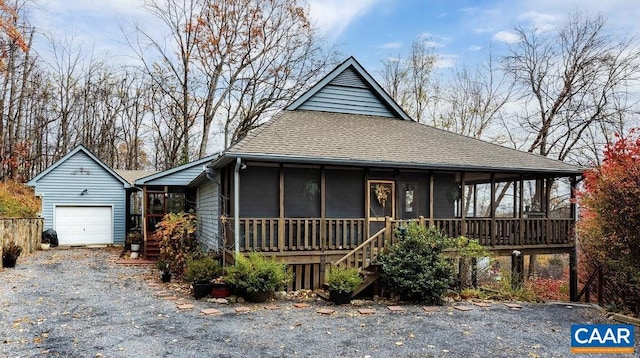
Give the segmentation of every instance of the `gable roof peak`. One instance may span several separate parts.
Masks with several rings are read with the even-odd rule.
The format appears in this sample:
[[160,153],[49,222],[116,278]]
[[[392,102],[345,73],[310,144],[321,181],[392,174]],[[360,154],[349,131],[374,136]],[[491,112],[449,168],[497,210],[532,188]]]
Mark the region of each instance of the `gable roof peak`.
[[118,173],[96,156],[82,144],[79,144],[57,161],[38,174],[26,183],[29,186],[35,186],[38,180],[39,180],[68,160],[79,152],[83,153],[95,162],[107,172],[123,184],[124,188],[131,188],[131,184],[126,180]]
[[[409,116],[378,83],[362,66],[352,55],[331,71],[327,75],[285,108],[287,110],[295,110],[302,109],[344,113],[379,115],[407,120],[412,120]],[[373,98],[375,103],[369,102],[372,106],[368,110],[372,113],[365,113],[367,109],[361,109],[355,112],[351,108],[347,108],[343,105],[339,105],[331,109],[331,104],[339,103],[345,100],[344,96],[348,96],[350,90],[348,89],[342,94],[333,93],[336,87],[344,88],[356,88],[362,91],[367,91],[368,95]],[[320,104],[316,103],[310,104],[316,100],[326,101]],[[332,96],[336,96],[335,98],[327,99],[327,95]],[[386,113],[382,115],[378,110],[384,111]]]

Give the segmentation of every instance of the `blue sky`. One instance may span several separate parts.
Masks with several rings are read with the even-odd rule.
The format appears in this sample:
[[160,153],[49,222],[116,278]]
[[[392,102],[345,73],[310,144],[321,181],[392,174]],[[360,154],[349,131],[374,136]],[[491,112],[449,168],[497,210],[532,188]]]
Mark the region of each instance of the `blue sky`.
[[[636,0],[553,0],[521,1],[497,0],[463,1],[445,0],[310,0],[311,18],[327,35],[328,41],[335,41],[341,44],[340,49],[345,56],[353,55],[371,72],[377,71],[383,59],[406,54],[412,43],[418,39],[429,41],[441,58],[440,67],[447,67],[474,62],[486,56],[489,48],[498,55],[504,52],[505,44],[513,40],[513,27],[535,25],[540,28],[550,27],[562,20],[568,13],[579,10],[591,13],[601,12],[608,18],[609,24],[624,33],[640,32],[640,6]],[[141,9],[142,0],[41,0],[39,7],[30,16],[33,25],[59,39],[72,39],[77,44],[81,44],[98,55],[108,52],[112,58],[125,60],[130,51],[125,44],[120,25],[128,26],[135,20],[147,25],[150,31],[154,32],[153,23]]]

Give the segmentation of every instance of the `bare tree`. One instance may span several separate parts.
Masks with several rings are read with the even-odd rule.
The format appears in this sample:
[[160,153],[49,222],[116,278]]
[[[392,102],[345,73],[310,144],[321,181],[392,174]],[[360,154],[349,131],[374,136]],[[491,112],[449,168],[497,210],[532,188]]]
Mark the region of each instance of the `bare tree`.
[[[145,5],[146,10],[163,24],[168,32],[167,36],[155,38],[156,34],[149,33],[140,25],[135,25],[137,36],[134,40],[128,39],[130,45],[136,52],[143,64],[144,71],[153,83],[154,98],[158,99],[158,95],[162,96],[162,103],[170,108],[163,110],[163,114],[172,116],[161,120],[169,126],[159,126],[159,118],[153,128],[157,129],[164,128],[165,132],[158,132],[157,136],[170,135],[170,139],[156,137],[156,144],[163,144],[156,150],[162,150],[163,166],[156,169],[165,169],[190,161],[190,133],[200,112],[200,106],[196,89],[199,82],[193,67],[193,58],[195,51],[195,21],[201,11],[203,0],[146,0]],[[161,103],[156,101],[156,105]]]
[[223,128],[225,148],[242,138],[271,114],[276,106],[282,105],[317,79],[322,69],[332,60],[332,52],[324,53],[320,40],[308,19],[308,13],[299,0],[275,0],[267,2],[256,0],[221,0],[207,1],[197,21],[197,35],[198,65],[206,81],[204,100],[203,122],[199,153],[200,158],[207,152],[212,125],[217,120]]
[[[535,29],[516,28],[520,41],[510,48],[510,54],[504,58],[504,66],[507,74],[512,78],[526,110],[523,115],[517,115],[517,126],[523,129],[528,151],[562,160],[588,165],[598,161],[599,156],[594,148],[600,148],[608,141],[627,115],[632,112],[634,103],[629,102],[627,95],[631,87],[637,84],[640,67],[640,52],[633,39],[617,40],[607,32],[606,21],[603,16],[586,16],[576,12],[553,31],[542,31]],[[542,180],[537,180],[533,197],[533,208],[544,210],[545,187]],[[529,271],[534,272],[536,259],[532,255]]]
[[17,1],[12,5],[8,5],[4,0],[0,0],[0,85],[2,92],[0,96],[0,179],[8,178],[21,180],[28,174],[30,162],[28,156],[30,146],[23,136],[25,132],[25,124],[24,107],[29,91],[29,76],[34,67],[31,48],[34,29],[23,19],[22,14],[26,1]]
[[150,84],[145,76],[135,69],[122,71],[122,80],[116,85],[117,98],[120,103],[121,110],[117,114],[118,117],[116,125],[121,128],[119,141],[117,145],[118,149],[118,161],[115,165],[116,168],[140,170],[148,167],[148,154],[145,149],[145,142],[147,136],[145,124],[145,120],[148,116],[150,111],[149,96],[145,95],[149,90]]
[[[517,125],[525,130],[528,151],[562,160],[568,159],[575,162],[587,164],[583,159],[574,154],[585,154],[584,148],[593,147],[593,140],[607,141],[620,123],[621,118],[631,112],[633,103],[627,101],[626,93],[637,83],[640,69],[640,52],[633,39],[617,40],[607,32],[605,19],[601,16],[588,17],[578,13],[573,15],[553,32],[544,32],[537,29],[516,29],[520,41],[510,48],[510,54],[504,58],[505,71],[513,80],[527,109],[526,116],[520,116]],[[590,162],[596,158],[587,158]]]
[[492,55],[490,53],[488,59],[473,69],[466,67],[456,68],[450,81],[447,85],[441,85],[442,90],[438,108],[439,110],[434,121],[435,126],[468,136],[481,139],[486,136],[495,137],[496,133],[486,132],[502,117],[505,106],[511,99],[512,87],[504,76],[495,68]]
[[433,78],[438,58],[435,54],[433,48],[428,48],[422,39],[413,43],[410,52],[406,58],[400,57],[383,60],[383,68],[380,74],[382,78],[381,84],[390,95],[413,119],[422,123],[433,122],[435,110],[438,101],[439,89],[437,83]]

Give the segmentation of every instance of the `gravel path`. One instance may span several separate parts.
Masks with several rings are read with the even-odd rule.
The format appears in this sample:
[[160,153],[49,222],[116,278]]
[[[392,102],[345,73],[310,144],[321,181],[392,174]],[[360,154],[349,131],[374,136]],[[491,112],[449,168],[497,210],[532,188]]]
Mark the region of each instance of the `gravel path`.
[[[17,268],[0,271],[0,357],[201,357],[270,357],[277,356],[326,357],[577,357],[569,352],[571,323],[603,322],[607,318],[596,309],[576,306],[535,304],[522,304],[523,308],[515,311],[496,301],[486,308],[475,306],[469,311],[459,311],[450,305],[437,308],[435,312],[426,312],[419,305],[405,305],[406,312],[392,312],[384,305],[368,302],[361,306],[350,305],[337,307],[323,301],[311,301],[308,308],[295,308],[291,300],[279,300],[270,303],[279,306],[279,310],[266,310],[264,304],[222,305],[205,301],[194,301],[182,291],[170,291],[178,285],[159,284],[153,269],[148,267],[115,265],[114,260],[119,252],[112,249],[42,250],[30,256],[19,258]],[[207,308],[217,308],[222,314],[206,316],[200,312]],[[159,297],[158,292],[168,292],[178,297],[177,301]],[[189,310],[177,310],[177,303],[189,303],[195,306]],[[357,311],[362,308],[374,308],[375,314],[364,315]],[[318,309],[335,309],[332,315],[318,314]],[[248,307],[250,312],[236,313],[238,307]]]

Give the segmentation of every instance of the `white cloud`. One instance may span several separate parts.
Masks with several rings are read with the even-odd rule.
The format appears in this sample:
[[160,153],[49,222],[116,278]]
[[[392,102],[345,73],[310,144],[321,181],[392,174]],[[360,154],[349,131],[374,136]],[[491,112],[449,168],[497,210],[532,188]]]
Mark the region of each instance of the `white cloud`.
[[518,43],[520,39],[517,34],[514,33],[509,31],[501,31],[496,33],[493,37],[494,40],[504,42],[508,44]]
[[334,37],[340,35],[347,27],[353,19],[363,15],[376,4],[377,0],[312,0],[309,2],[310,10],[310,16],[313,22],[319,27],[322,32]]
[[551,30],[555,27],[558,22],[562,21],[562,17],[556,15],[534,11],[528,11],[519,15],[518,19],[522,21],[527,21],[540,32],[546,32]]
[[397,49],[402,47],[402,43],[400,42],[389,42],[378,46],[378,48],[385,49]]
[[474,52],[482,50],[483,48],[482,46],[474,45],[467,47],[468,50]]
[[439,48],[445,47],[451,40],[451,38],[447,36],[429,33],[428,32],[424,32],[418,35],[418,39],[423,42],[426,47]]
[[440,68],[452,68],[456,66],[457,61],[460,57],[459,55],[449,54],[441,54],[443,55],[438,55],[436,60],[435,67]]

